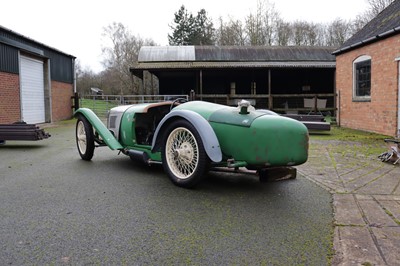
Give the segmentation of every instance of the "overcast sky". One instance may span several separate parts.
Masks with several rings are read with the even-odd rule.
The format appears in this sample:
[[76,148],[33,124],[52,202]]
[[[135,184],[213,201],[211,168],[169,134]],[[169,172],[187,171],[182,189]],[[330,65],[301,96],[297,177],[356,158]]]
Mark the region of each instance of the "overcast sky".
[[[109,1],[71,0],[58,1],[52,0],[12,0],[2,2],[1,6],[0,25],[18,33],[78,58],[83,68],[88,67],[96,72],[101,70],[101,47],[105,45],[105,40],[102,36],[103,28],[114,22],[120,22],[130,30],[134,35],[138,35],[142,38],[150,38],[160,45],[168,45],[167,35],[172,32],[168,25],[172,24],[175,12],[179,10],[180,6],[184,5],[189,12],[196,14],[202,7],[208,12],[208,16],[217,24],[217,19],[221,16],[225,18],[229,16],[243,20],[249,13],[255,13],[257,0],[231,0],[227,1],[209,0],[113,0]],[[353,19],[368,8],[365,0],[270,0],[270,3],[275,3],[275,7],[285,21],[303,20],[315,22],[330,22],[336,18]]]

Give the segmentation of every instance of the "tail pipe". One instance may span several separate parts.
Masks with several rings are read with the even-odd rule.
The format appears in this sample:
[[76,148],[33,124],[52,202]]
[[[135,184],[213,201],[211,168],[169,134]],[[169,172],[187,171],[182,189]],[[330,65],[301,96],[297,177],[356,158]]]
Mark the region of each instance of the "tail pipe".
[[161,164],[161,162],[155,161],[151,159],[150,158],[148,154],[144,151],[133,150],[129,150],[125,153],[132,159],[137,161],[141,161],[148,165],[155,164]]

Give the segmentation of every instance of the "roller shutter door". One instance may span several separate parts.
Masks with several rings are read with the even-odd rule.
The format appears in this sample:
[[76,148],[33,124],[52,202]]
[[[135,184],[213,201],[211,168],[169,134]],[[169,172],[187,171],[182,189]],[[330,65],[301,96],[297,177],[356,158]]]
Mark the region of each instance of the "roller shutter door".
[[20,69],[21,91],[21,98],[22,120],[29,124],[41,123],[45,122],[45,114],[44,91],[44,75],[43,62],[32,58],[21,56],[20,59]]

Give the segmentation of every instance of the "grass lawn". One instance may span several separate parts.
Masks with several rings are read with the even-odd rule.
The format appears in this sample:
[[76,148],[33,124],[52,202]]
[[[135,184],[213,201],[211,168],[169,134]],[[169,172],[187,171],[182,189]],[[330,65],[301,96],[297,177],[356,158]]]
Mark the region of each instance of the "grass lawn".
[[350,129],[336,126],[332,126],[331,131],[319,133],[317,132],[310,134],[310,138],[311,142],[310,149],[312,149],[314,145],[318,145],[318,141],[329,141],[333,143],[329,147],[336,152],[341,153],[344,155],[348,155],[357,156],[361,155],[370,156],[377,156],[382,153],[388,150],[387,145],[383,140],[391,137],[387,136],[363,131]]
[[119,105],[114,101],[97,100],[87,99],[80,99],[80,107],[83,108],[88,108],[95,112],[99,117],[106,117],[108,110]]

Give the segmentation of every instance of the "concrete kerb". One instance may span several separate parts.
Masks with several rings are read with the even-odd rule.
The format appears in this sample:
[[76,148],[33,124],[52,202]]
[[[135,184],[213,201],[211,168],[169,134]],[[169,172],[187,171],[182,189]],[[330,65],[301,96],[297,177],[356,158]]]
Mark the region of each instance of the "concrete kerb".
[[[396,265],[400,260],[398,249],[400,245],[400,166],[382,162],[377,158],[378,154],[374,157],[361,155],[356,157],[335,153],[328,142],[323,141],[313,146],[307,163],[296,168],[300,174],[332,193],[334,213],[334,255],[332,259],[332,265]],[[334,145],[342,145],[336,141]]]

